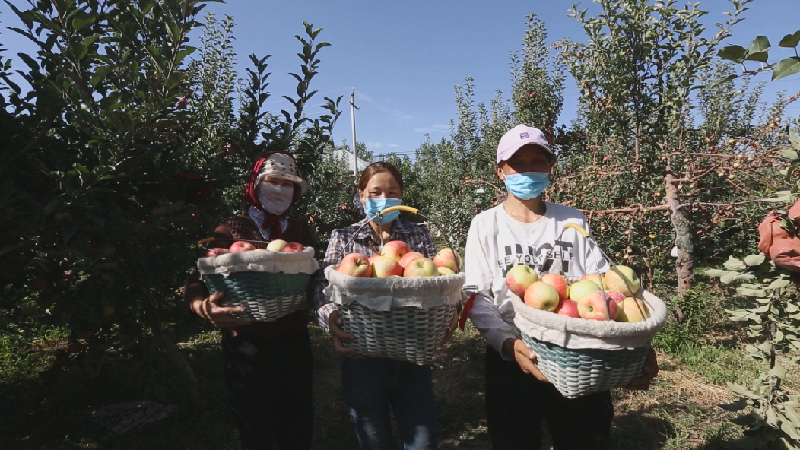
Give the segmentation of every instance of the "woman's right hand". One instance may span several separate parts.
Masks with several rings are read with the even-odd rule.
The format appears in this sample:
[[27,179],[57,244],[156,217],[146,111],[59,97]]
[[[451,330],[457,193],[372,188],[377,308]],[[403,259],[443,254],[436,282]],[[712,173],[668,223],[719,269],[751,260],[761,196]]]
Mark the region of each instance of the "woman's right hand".
[[541,382],[549,382],[546,376],[536,367],[535,362],[537,358],[533,351],[530,350],[521,339],[513,338],[508,338],[503,345],[503,351],[505,354],[513,357],[524,373],[531,375]]
[[224,292],[219,292],[211,295],[207,298],[203,299],[199,298],[192,301],[191,308],[194,313],[210,321],[216,328],[231,328],[244,326],[250,323],[241,319],[235,315],[245,312],[244,308],[231,306],[221,306],[217,303],[224,297]]
[[357,359],[361,358],[361,355],[357,354],[355,348],[343,346],[342,341],[351,341],[355,340],[355,336],[342,330],[341,326],[343,322],[339,315],[339,310],[333,310],[329,316],[329,328],[333,341],[335,350],[344,356],[353,359]]

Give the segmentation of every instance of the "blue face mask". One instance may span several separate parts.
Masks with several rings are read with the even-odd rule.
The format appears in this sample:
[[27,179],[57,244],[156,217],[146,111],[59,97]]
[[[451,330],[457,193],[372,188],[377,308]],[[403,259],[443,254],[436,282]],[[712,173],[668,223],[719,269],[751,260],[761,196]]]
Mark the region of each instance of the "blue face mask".
[[401,211],[393,211],[382,215],[381,220],[377,218],[373,218],[376,214],[386,208],[393,206],[402,205],[401,200],[397,198],[366,198],[364,207],[367,217],[378,225],[387,224],[397,219]]
[[517,174],[505,175],[505,182],[507,191],[516,197],[522,200],[528,200],[540,196],[549,183],[549,174],[538,172],[526,172]]

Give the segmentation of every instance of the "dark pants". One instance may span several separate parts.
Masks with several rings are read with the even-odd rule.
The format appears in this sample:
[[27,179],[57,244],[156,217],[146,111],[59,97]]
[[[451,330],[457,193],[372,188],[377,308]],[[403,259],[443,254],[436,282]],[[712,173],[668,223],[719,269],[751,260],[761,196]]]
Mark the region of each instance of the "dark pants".
[[234,337],[225,336],[222,342],[225,365],[225,377],[234,420],[239,430],[243,450],[272,450],[275,443],[280,450],[299,450],[311,448],[313,421],[312,389],[313,363],[310,339],[307,329],[284,332],[270,339],[251,333],[240,333]]
[[421,365],[385,358],[366,357],[356,360],[343,358],[342,369],[342,380],[345,402],[349,409],[361,450],[387,450],[392,448],[390,408],[394,413],[405,450],[432,450],[437,448],[437,422],[433,392],[432,373],[430,365]]
[[488,431],[495,450],[539,450],[541,445],[541,422],[546,419],[555,450],[600,450],[609,448],[609,435],[614,412],[610,391],[600,392],[573,399],[564,398],[552,384],[538,381],[531,375],[525,374],[516,362],[503,360],[497,351],[490,347],[486,351],[486,403]]

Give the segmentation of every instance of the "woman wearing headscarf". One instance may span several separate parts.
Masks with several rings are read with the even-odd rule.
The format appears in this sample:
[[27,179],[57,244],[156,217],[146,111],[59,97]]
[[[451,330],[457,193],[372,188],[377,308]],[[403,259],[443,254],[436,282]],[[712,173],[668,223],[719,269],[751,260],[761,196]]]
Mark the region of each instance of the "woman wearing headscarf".
[[[210,295],[196,270],[185,285],[185,301],[194,313],[206,319],[221,330],[225,378],[234,420],[239,430],[243,449],[272,449],[274,444],[281,450],[310,449],[313,424],[312,384],[313,362],[309,334],[307,329],[308,311],[300,311],[286,315],[273,322],[246,322],[235,316],[245,310],[239,307],[223,306],[223,293]],[[265,242],[278,239],[314,247],[316,243],[308,223],[287,216],[292,206],[308,189],[308,185],[299,175],[294,157],[282,152],[267,152],[256,160],[243,190],[244,214],[223,219],[214,231],[214,240],[209,247],[227,248],[237,240],[260,241],[253,244],[256,248],[266,248]]]

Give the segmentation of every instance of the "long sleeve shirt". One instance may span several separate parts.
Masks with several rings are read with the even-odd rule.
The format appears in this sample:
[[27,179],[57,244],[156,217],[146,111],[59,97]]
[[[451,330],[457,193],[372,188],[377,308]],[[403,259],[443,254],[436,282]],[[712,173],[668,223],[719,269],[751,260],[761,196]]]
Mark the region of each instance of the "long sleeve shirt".
[[604,272],[609,268],[594,240],[589,241],[572,228],[564,229],[565,224],[574,223],[589,231],[583,214],[576,209],[552,203],[546,203],[546,214],[534,223],[520,222],[509,215],[502,204],[481,213],[472,220],[465,249],[465,291],[473,290],[476,295],[469,317],[488,343],[507,359],[511,358],[502,351],[503,343],[510,338],[520,338],[519,332],[513,324],[514,310],[510,298],[511,293],[505,287],[506,273],[516,265],[523,264],[535,269],[538,274],[560,273],[569,278],[579,278],[588,273]]
[[[320,326],[328,330],[328,319],[331,312],[336,309],[336,305],[329,302],[324,293],[324,289],[329,284],[324,275],[324,269],[329,266],[337,266],[346,255],[352,253],[360,253],[368,257],[379,252],[381,248],[381,243],[366,218],[346,228],[334,230],[331,235],[326,253],[322,265],[322,269],[317,276],[315,293],[314,297]],[[412,251],[418,252],[429,258],[433,258],[436,253],[436,248],[427,226],[397,219],[392,226],[389,238],[384,241],[400,240],[406,243]]]

